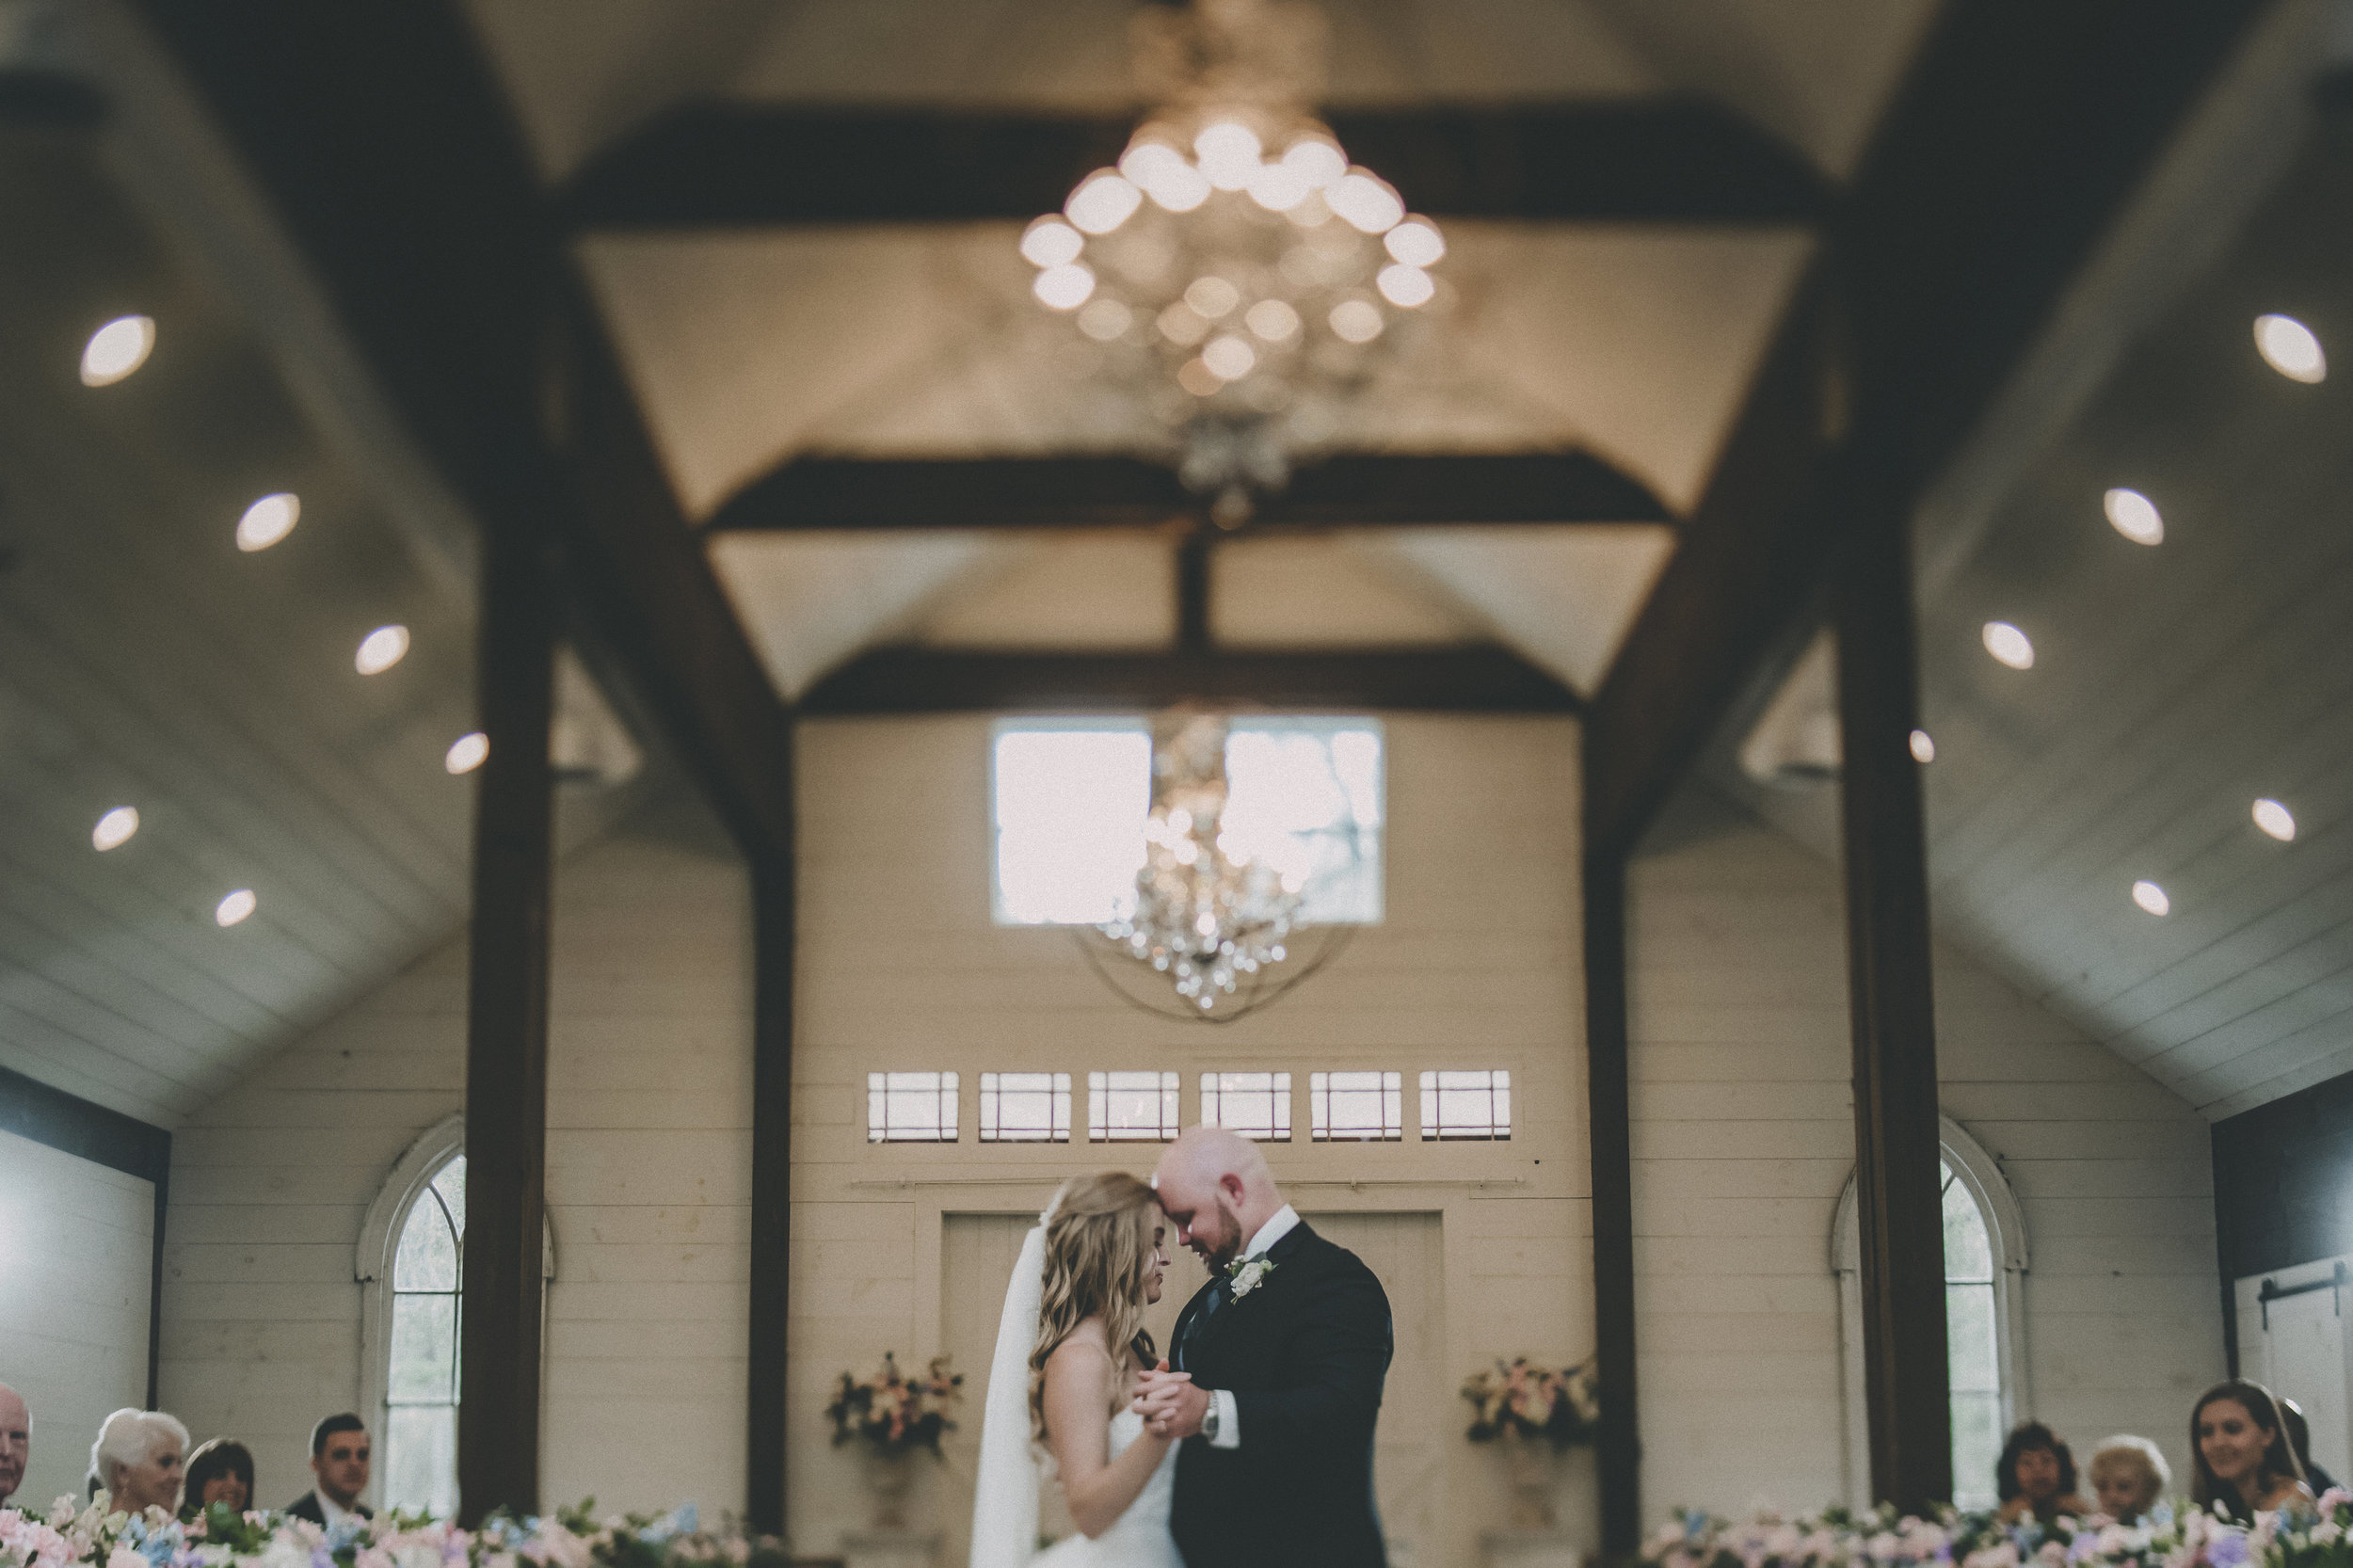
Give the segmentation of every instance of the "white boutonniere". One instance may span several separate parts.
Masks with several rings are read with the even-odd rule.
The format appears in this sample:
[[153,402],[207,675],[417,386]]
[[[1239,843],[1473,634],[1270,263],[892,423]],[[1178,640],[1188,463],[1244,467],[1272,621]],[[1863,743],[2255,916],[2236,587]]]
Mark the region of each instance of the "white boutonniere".
[[1227,1268],[1231,1298],[1238,1302],[1257,1288],[1276,1265],[1271,1258],[1261,1256],[1230,1263]]

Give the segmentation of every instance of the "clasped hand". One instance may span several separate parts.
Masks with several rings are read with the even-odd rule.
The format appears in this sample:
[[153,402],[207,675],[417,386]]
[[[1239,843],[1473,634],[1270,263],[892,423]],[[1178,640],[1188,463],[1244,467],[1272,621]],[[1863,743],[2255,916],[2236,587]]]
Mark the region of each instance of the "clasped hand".
[[1177,1441],[1198,1434],[1211,1401],[1211,1393],[1195,1385],[1189,1373],[1172,1371],[1164,1358],[1153,1368],[1141,1372],[1131,1408],[1144,1417],[1147,1431],[1163,1440]]

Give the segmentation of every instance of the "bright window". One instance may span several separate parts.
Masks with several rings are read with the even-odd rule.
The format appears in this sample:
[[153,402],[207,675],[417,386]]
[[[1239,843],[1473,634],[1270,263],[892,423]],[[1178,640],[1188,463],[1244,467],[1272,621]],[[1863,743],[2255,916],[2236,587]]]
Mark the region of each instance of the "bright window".
[[1200,1078],[1201,1119],[1205,1125],[1221,1127],[1255,1141],[1289,1143],[1292,1137],[1291,1078],[1289,1072],[1203,1073]]
[[446,1161],[416,1197],[402,1226],[392,1271],[386,1425],[382,1447],[383,1501],[389,1507],[450,1517],[456,1509],[456,1429],[459,1336],[462,1312],[462,1243],[465,1223],[466,1160],[460,1155]]
[[1311,1138],[1316,1142],[1351,1141],[1402,1141],[1401,1074],[1394,1071],[1313,1072],[1310,1077]]
[[1976,1496],[1993,1478],[2005,1436],[1997,1317],[1997,1277],[1987,1223],[1974,1195],[1946,1162],[1941,1169],[1953,1459],[1957,1503],[1968,1493],[1970,1505],[1992,1506],[1995,1496],[1989,1489]]
[[[1135,878],[1144,862],[1143,826],[1150,806],[1151,747],[1148,727],[1139,719],[1098,722],[1004,721],[997,730],[993,750],[994,914],[1004,924],[1098,924],[1113,920],[1132,901]],[[1222,826],[1273,864],[1298,868],[1304,876],[1303,919],[1315,923],[1376,923],[1383,918],[1382,837],[1385,813],[1382,729],[1371,718],[1254,718],[1232,726],[1225,744],[1229,797]]]
[[872,1072],[869,1074],[869,1143],[896,1142],[952,1143],[958,1140],[959,1075],[953,1072]]
[[1511,1094],[1509,1071],[1497,1070],[1459,1071],[1441,1070],[1420,1073],[1422,1137],[1426,1140],[1508,1140],[1511,1135]]
[[1115,1071],[1089,1073],[1089,1137],[1094,1142],[1170,1142],[1178,1132],[1178,1074],[1173,1071]]
[[1068,1073],[984,1073],[980,1075],[979,1136],[980,1142],[1069,1142],[1071,1128],[1071,1079]]

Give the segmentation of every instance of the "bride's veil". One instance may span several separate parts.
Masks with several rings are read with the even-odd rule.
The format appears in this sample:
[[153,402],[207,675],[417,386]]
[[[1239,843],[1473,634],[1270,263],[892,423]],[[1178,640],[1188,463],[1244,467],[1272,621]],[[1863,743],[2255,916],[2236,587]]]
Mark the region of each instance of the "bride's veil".
[[1028,1233],[1009,1281],[985,1395],[975,1493],[970,1568],[1024,1568],[1037,1553],[1040,1475],[1032,1441],[1029,1397],[1029,1358],[1037,1336],[1043,1291],[1046,1223],[1052,1215],[1051,1206]]

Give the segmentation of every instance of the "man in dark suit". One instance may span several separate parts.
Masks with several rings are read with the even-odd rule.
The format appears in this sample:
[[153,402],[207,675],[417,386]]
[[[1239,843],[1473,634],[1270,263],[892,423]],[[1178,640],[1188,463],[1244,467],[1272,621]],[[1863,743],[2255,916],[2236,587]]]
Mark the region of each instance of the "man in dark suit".
[[323,1417],[314,1427],[311,1437],[312,1465],[315,1486],[283,1511],[291,1517],[307,1520],[323,1528],[353,1519],[371,1520],[373,1512],[358,1499],[371,1479],[372,1446],[362,1420],[357,1414],[344,1413]]
[[1220,1128],[1195,1128],[1170,1145],[1154,1178],[1160,1200],[1180,1240],[1201,1256],[1212,1277],[1180,1314],[1171,1347],[1173,1366],[1144,1374],[1135,1406],[1156,1429],[1182,1440],[1170,1525],[1179,1550],[1193,1568],[1380,1568],[1386,1559],[1373,1491],[1374,1430],[1394,1341],[1388,1303],[1377,1279],[1354,1255],[1315,1234],[1285,1201],[1257,1146]]

